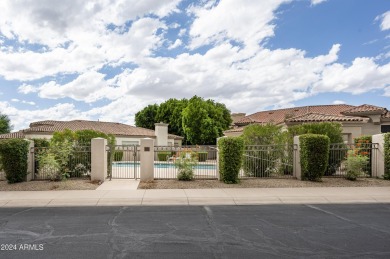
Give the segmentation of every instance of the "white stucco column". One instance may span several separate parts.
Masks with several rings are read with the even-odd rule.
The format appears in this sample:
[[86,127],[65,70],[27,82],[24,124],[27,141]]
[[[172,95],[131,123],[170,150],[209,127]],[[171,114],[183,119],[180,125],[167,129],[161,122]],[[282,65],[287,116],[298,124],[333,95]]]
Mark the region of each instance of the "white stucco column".
[[160,122],[161,123],[155,123],[155,130],[156,142],[156,146],[168,146],[168,124]]
[[371,163],[372,169],[372,177],[378,177],[382,178],[384,175],[385,168],[384,157],[384,134],[378,134],[372,136],[372,143],[376,143],[378,144],[377,149],[374,149],[370,152],[372,152],[372,165]]
[[27,156],[27,164],[28,162],[27,172],[26,181],[31,181],[33,178],[35,169],[34,160],[34,149],[33,151],[34,145],[34,141],[27,139],[25,140],[29,142],[29,144]]
[[301,180],[301,172],[300,153],[300,147],[299,136],[295,136],[293,141],[295,148],[294,146],[293,159],[293,176],[297,178],[299,180]]
[[154,180],[154,148],[153,139],[149,138],[143,138],[145,139],[141,139],[140,146],[140,180],[143,181],[149,181]]
[[107,177],[107,152],[106,150],[107,140],[103,138],[95,138],[91,140],[91,180],[93,181],[95,180],[104,182],[104,181]]
[[217,161],[216,165],[217,175],[218,180],[221,181],[221,177],[219,169],[219,152],[218,143],[221,138],[225,138],[228,136],[225,136],[217,138],[216,144],[217,148],[217,157],[216,159]]

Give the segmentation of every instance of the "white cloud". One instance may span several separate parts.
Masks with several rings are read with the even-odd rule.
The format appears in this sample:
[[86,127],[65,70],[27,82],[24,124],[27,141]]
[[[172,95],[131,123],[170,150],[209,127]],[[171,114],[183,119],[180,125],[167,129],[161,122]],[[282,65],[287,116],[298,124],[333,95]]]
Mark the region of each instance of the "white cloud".
[[199,47],[213,43],[219,43],[228,40],[235,40],[244,44],[254,50],[258,49],[258,44],[262,42],[266,37],[270,37],[274,35],[274,29],[275,25],[271,23],[275,18],[274,11],[279,7],[281,3],[290,1],[284,0],[264,0],[260,5],[257,1],[249,0],[236,1],[234,0],[220,1],[218,5],[207,8],[194,8],[192,11],[196,17],[192,25],[189,33],[192,39],[190,48],[195,49]]
[[375,20],[377,21],[381,21],[380,27],[382,31],[384,31],[390,29],[390,11],[388,11],[383,14],[379,16],[377,16]]
[[18,109],[11,105],[7,102],[0,102],[0,111],[3,111],[3,113],[8,115],[14,128],[14,131],[20,130],[28,127],[31,122],[43,120],[71,120],[76,118],[83,119],[91,119],[79,110],[75,108],[74,104],[64,103],[60,103],[50,108],[33,110],[29,109]]
[[345,104],[346,102],[342,100],[336,100],[332,102],[334,103],[332,104]]
[[326,1],[328,0],[311,0],[311,4],[312,6],[317,5]]
[[174,49],[182,45],[182,41],[180,39],[176,39],[176,40],[173,44],[168,47],[169,51],[170,50]]
[[23,83],[22,85],[18,87],[18,92],[21,93],[25,94],[34,93],[38,91],[39,90],[38,87],[37,87]]

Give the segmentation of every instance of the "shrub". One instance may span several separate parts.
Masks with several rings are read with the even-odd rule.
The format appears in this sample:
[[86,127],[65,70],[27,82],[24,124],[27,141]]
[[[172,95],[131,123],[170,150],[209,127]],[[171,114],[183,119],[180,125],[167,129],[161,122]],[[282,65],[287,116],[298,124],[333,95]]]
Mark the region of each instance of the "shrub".
[[208,156],[208,152],[206,151],[200,151],[198,152],[197,153],[198,161],[200,162],[204,162],[206,161]]
[[[296,136],[306,134],[319,134],[328,136],[331,144],[336,144],[343,143],[342,132],[342,124],[335,122],[322,122],[318,123],[310,123],[299,125],[289,126],[288,131],[290,136],[289,140],[291,144],[293,141],[293,137]],[[340,147],[340,149],[332,150],[332,154],[330,156],[329,154],[328,167],[325,171],[332,176],[336,171],[336,170],[340,165],[343,159],[347,153],[347,149],[345,145],[344,146],[345,148]]]
[[78,177],[85,176],[87,174],[88,170],[86,166],[84,164],[80,163],[76,165],[71,175],[71,177]]
[[384,136],[384,146],[385,166],[384,179],[389,180],[390,180],[390,133],[385,133]]
[[39,165],[38,173],[42,175],[46,175],[51,181],[58,181],[62,179],[61,169],[60,165],[56,159],[55,155],[51,153],[45,153],[47,154],[43,154],[38,157]]
[[190,181],[193,180],[194,176],[194,168],[197,164],[198,163],[195,152],[190,154],[191,155],[186,155],[189,153],[182,152],[180,156],[175,160],[175,166],[178,170],[178,174],[177,176],[178,180],[186,181]]
[[114,161],[122,161],[123,155],[124,154],[123,151],[115,151],[114,156]]
[[314,134],[305,134],[300,136],[300,150],[302,174],[302,180],[320,181],[324,173],[328,166],[329,152],[329,146],[330,142],[329,137],[324,135]]
[[157,153],[158,159],[158,161],[167,161],[169,157],[173,156],[172,155],[172,152],[168,151],[161,151],[163,152],[159,152]]
[[223,182],[228,183],[238,183],[238,177],[239,173],[242,163],[244,144],[244,140],[239,137],[226,137],[219,139],[218,143],[219,155],[219,170],[220,178]]
[[34,138],[32,139],[34,142],[34,147],[39,148],[46,148],[50,146],[50,141],[46,139],[42,139]]
[[362,136],[354,139],[355,149],[355,154],[363,156],[365,156],[368,158],[367,170],[367,172],[370,176],[371,174],[371,168],[372,160],[371,153],[372,145],[371,147],[372,140],[372,136]]
[[14,183],[21,182],[26,180],[28,166],[27,163],[27,158],[29,142],[22,139],[9,139],[5,140],[0,140],[0,153],[1,163],[5,173],[8,183]]
[[348,157],[346,162],[346,166],[347,172],[346,178],[353,181],[357,179],[357,177],[361,176],[365,174],[364,167],[368,164],[369,160],[370,159],[366,156],[358,154],[352,150],[351,150],[349,151],[348,152]]

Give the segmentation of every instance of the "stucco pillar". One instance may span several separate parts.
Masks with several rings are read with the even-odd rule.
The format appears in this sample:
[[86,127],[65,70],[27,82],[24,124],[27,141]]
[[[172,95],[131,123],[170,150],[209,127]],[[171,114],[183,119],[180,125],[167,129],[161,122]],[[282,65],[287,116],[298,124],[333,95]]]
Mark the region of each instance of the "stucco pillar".
[[145,139],[141,139],[140,146],[140,180],[143,181],[149,181],[154,180],[154,148],[153,139],[149,138],[143,138]]
[[300,147],[299,136],[295,136],[293,141],[294,145],[293,158],[293,176],[297,178],[299,180],[301,180],[301,172],[300,153]]
[[34,145],[34,141],[26,139],[29,143],[28,151],[27,156],[27,165],[28,163],[27,172],[26,181],[30,181],[33,179],[35,168],[34,162],[35,164],[34,157],[34,149],[33,151]]
[[378,177],[382,178],[384,175],[385,168],[384,159],[384,134],[378,134],[372,136],[372,143],[377,143],[377,149],[373,149],[372,152],[372,165],[371,163],[372,169],[372,177]]
[[161,123],[155,123],[155,130],[156,142],[156,146],[168,146],[168,124],[160,122]]
[[103,138],[95,138],[91,140],[91,180],[95,182],[95,180],[104,182],[104,181],[107,177],[107,153],[106,148],[107,144],[107,140]]

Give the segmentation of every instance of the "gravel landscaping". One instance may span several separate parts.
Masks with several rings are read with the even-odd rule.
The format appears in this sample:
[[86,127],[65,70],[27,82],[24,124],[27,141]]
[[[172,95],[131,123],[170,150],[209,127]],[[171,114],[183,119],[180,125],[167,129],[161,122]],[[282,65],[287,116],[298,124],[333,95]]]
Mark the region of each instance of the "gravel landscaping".
[[7,181],[0,181],[0,191],[39,191],[62,190],[95,190],[99,186],[98,183],[92,182],[88,179],[70,179],[65,181],[36,181],[24,182],[12,184],[8,184]]
[[390,186],[390,181],[372,178],[361,178],[355,181],[350,181],[343,178],[323,178],[321,182],[300,181],[295,179],[245,179],[241,180],[239,184],[226,184],[217,180],[197,180],[189,181],[167,180],[156,180],[148,182],[140,182],[138,189],[199,189],[222,188],[290,188],[313,187],[381,187]]

